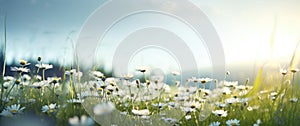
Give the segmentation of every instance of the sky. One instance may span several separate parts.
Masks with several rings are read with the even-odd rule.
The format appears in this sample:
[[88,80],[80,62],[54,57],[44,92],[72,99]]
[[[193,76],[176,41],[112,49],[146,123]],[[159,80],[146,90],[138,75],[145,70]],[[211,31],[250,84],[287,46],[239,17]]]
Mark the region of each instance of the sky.
[[[252,65],[258,62],[263,62],[270,58],[270,40],[274,25],[276,23],[274,42],[274,58],[282,63],[289,62],[297,42],[300,40],[300,1],[296,0],[245,0],[241,1],[233,0],[190,0],[195,4],[206,14],[215,28],[219,36],[223,46],[227,65],[247,64]],[[8,64],[15,60],[33,58],[42,56],[45,62],[50,62],[57,61],[62,64],[67,64],[72,62],[73,48],[82,27],[87,19],[98,8],[104,5],[105,0],[6,0],[0,0],[0,23],[3,24],[3,15],[7,14],[7,54]],[[147,19],[153,19],[154,15],[149,14],[141,16],[137,16],[125,19],[112,28],[97,49],[99,59],[110,69],[112,58],[119,41],[127,35],[140,27],[148,25],[153,25],[165,28],[177,34],[184,40],[197,58],[198,67],[204,69],[211,69],[210,57],[204,43],[195,36],[192,31],[182,24],[174,19],[163,16],[156,16],[157,20],[144,20]],[[157,48],[148,48],[141,51],[137,51],[131,58],[130,66],[134,67],[138,65],[147,65],[158,66],[162,68],[166,71],[180,68],[174,56],[165,50]],[[1,43],[3,43],[3,27],[1,24],[0,28],[1,36],[0,34]],[[140,20],[145,22],[135,23]]]

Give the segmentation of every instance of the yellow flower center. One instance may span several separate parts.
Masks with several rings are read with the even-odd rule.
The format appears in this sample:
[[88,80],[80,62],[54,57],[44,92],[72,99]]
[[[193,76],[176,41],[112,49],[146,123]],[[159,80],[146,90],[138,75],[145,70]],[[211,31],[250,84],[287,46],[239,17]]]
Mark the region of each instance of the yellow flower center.
[[11,113],[17,113],[19,111],[17,110],[11,110]]

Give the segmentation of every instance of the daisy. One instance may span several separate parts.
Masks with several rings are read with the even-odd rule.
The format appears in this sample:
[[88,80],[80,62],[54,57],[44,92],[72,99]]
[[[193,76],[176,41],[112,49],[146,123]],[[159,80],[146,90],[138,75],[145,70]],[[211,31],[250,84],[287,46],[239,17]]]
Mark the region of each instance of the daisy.
[[227,105],[219,102],[218,101],[215,105],[220,108],[225,108],[226,106]]
[[136,69],[136,70],[140,72],[145,73],[147,71],[148,71],[149,68],[145,66],[141,66]]
[[52,69],[53,67],[53,65],[47,64],[36,64],[35,66],[39,68],[40,69],[49,70],[47,69]]
[[298,101],[298,98],[292,98],[291,97],[290,102],[292,102],[294,103]]
[[8,117],[13,117],[13,114],[8,110],[3,110],[0,114],[1,116]]
[[225,103],[230,105],[237,102],[238,101],[234,98],[227,98],[229,99],[225,99]]
[[115,104],[111,102],[106,102],[98,104],[97,104],[93,109],[94,114],[97,115],[101,115],[108,114],[115,110]]
[[190,120],[191,119],[191,115],[186,115],[185,118],[186,120]]
[[104,74],[102,72],[98,71],[92,71],[91,70],[90,75],[96,78],[103,78],[104,76]]
[[42,106],[42,112],[46,113],[44,112],[51,112],[49,113],[54,112],[54,110],[55,110],[57,106],[56,107],[56,102],[55,104],[51,103],[50,105],[46,105]]
[[177,76],[180,75],[180,72],[176,71],[173,71],[171,72],[173,76]]
[[25,81],[30,81],[31,79],[31,78],[28,74],[24,74],[22,77],[22,80]]
[[16,104],[6,107],[6,111],[7,110],[9,111],[13,114],[23,113],[21,112],[26,108],[24,107],[20,107],[20,104]]
[[10,76],[6,76],[2,79],[5,81],[9,82],[10,81],[14,81],[16,79],[14,77]]
[[284,76],[287,75],[288,71],[287,69],[280,69],[280,73]]
[[69,103],[78,104],[80,104],[84,102],[84,100],[82,99],[71,99],[66,101]]
[[133,109],[132,112],[134,115],[142,116],[146,116],[150,115],[150,111],[148,109],[138,110]]
[[82,76],[82,72],[79,71],[78,73],[76,69],[71,69],[73,70],[65,71],[65,74],[70,76],[77,77],[81,77]]
[[22,67],[11,67],[11,71],[15,71],[21,73],[28,73],[30,70],[28,68]]
[[223,85],[227,87],[236,87],[238,85],[238,81],[222,81]]
[[293,73],[295,73],[299,71],[299,69],[297,68],[292,68],[289,70]]
[[69,124],[72,126],[93,126],[94,124],[94,122],[92,118],[85,116],[87,115],[82,115],[79,120],[78,116],[75,116],[71,118],[69,118]]
[[254,125],[253,123],[253,126],[259,126],[261,124],[261,120],[259,118]]
[[36,75],[34,76],[37,81],[41,81],[42,79],[43,78],[39,75]]
[[220,126],[220,122],[216,121],[218,122],[213,122],[208,125],[210,126]]
[[212,79],[208,78],[200,78],[199,81],[203,84],[207,83],[208,82],[212,81]]
[[216,110],[211,112],[217,116],[224,117],[228,116],[227,115],[227,111],[221,110]]
[[61,79],[60,77],[48,77],[47,80],[49,83],[50,84],[56,84],[54,85],[58,84]]
[[129,80],[133,78],[133,75],[131,74],[126,74],[125,76],[124,74],[122,78],[126,80]]
[[49,83],[46,81],[42,81],[38,82],[34,82],[31,86],[31,87],[39,89],[43,87],[44,86],[48,86]]
[[222,93],[225,95],[231,94],[232,91],[229,89],[231,88],[225,87],[222,89]]
[[31,64],[26,61],[24,60],[19,60],[20,65],[25,66],[29,65]]
[[227,126],[236,126],[241,125],[239,123],[240,121],[236,119],[230,119],[232,120],[227,120],[226,122]]

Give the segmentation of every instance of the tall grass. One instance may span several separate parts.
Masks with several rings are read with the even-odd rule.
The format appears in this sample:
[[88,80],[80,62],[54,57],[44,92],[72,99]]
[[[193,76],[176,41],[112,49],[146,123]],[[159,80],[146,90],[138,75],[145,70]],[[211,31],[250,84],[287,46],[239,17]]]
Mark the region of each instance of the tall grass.
[[[1,82],[3,82],[5,74],[6,66],[6,42],[7,44],[6,37],[6,15],[4,15],[4,24],[3,22],[4,30],[4,37],[3,52],[4,59],[3,64],[3,69],[1,78]],[[4,106],[3,103],[4,88],[3,84],[5,83],[1,83],[1,89],[0,104],[0,110],[2,110]]]

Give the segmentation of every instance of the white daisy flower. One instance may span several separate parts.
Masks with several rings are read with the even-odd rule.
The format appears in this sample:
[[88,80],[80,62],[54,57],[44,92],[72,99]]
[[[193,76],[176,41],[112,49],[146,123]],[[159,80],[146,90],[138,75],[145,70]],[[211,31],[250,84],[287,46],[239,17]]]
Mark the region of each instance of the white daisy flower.
[[218,101],[215,105],[220,108],[225,108],[226,106],[227,105],[219,102]]
[[66,75],[76,77],[81,77],[82,76],[82,72],[79,71],[78,73],[76,69],[71,69],[73,70],[65,71],[65,73]]
[[43,113],[48,112],[54,112],[57,106],[56,107],[56,102],[55,104],[51,103],[50,105],[46,105],[42,106],[42,112],[45,112]]
[[221,82],[224,86],[229,87],[236,87],[238,85],[238,81],[223,81]]
[[133,109],[132,112],[134,115],[142,116],[146,116],[150,115],[150,111],[148,109],[138,110]]
[[29,63],[25,60],[19,60],[20,65],[25,66],[30,65],[30,63]]
[[53,67],[53,65],[47,64],[36,64],[35,66],[39,68],[40,69],[49,70],[47,69],[52,69]]
[[24,67],[11,67],[11,71],[15,71],[21,73],[21,72],[24,73],[28,73],[30,70],[28,68]]
[[1,116],[8,117],[13,117],[13,114],[8,110],[3,110],[0,114]]
[[66,101],[69,103],[78,104],[80,104],[84,102],[84,100],[82,99],[71,99]]
[[10,76],[6,76],[2,79],[5,81],[12,81],[16,80],[14,77]]
[[185,118],[186,120],[190,120],[191,119],[191,115],[186,115]]
[[295,103],[296,102],[298,101],[298,98],[291,98],[290,101]]
[[231,88],[225,87],[222,89],[222,93],[225,95],[227,95],[231,94],[232,91],[229,89]]
[[216,121],[218,122],[213,122],[208,125],[210,126],[220,126],[220,122]]
[[297,68],[292,68],[289,70],[293,73],[295,73],[299,71],[299,69]]
[[90,74],[92,76],[99,79],[99,78],[103,78],[104,76],[104,74],[102,72],[98,71],[91,71]]
[[136,69],[136,70],[143,73],[147,71],[148,71],[149,67],[145,66],[141,66],[137,68]]
[[127,75],[123,75],[122,78],[126,80],[129,80],[133,78],[134,76],[131,74],[125,74]]
[[227,120],[226,123],[227,126],[236,126],[241,125],[239,123],[240,121],[236,119],[230,119],[232,120]]
[[172,75],[176,76],[180,75],[180,72],[176,71],[172,71],[172,73],[171,71]]
[[108,114],[115,110],[115,104],[111,102],[106,102],[98,104],[93,108],[93,110],[94,114],[97,115],[103,115]]
[[20,104],[16,104],[6,107],[6,111],[7,110],[9,111],[13,114],[23,113],[21,112],[26,108],[24,107],[20,107]]
[[93,126],[94,124],[94,122],[92,118],[85,116],[87,115],[82,115],[80,118],[80,120],[78,116],[75,116],[71,118],[69,118],[69,124],[72,126]]
[[285,76],[286,74],[287,76],[288,70],[287,69],[280,69],[280,73]]
[[42,81],[42,77],[40,75],[36,75],[34,76],[37,81]]
[[203,84],[204,84],[213,80],[214,79],[206,78],[199,78],[199,81]]
[[230,105],[237,102],[237,99],[233,98],[227,98],[229,99],[225,99],[225,103]]
[[227,115],[227,111],[221,110],[216,110],[211,112],[213,113],[213,114],[217,116],[224,117],[228,116]]
[[45,86],[48,86],[49,85],[48,81],[41,81],[39,82],[34,82],[31,86],[31,87],[39,89]]

